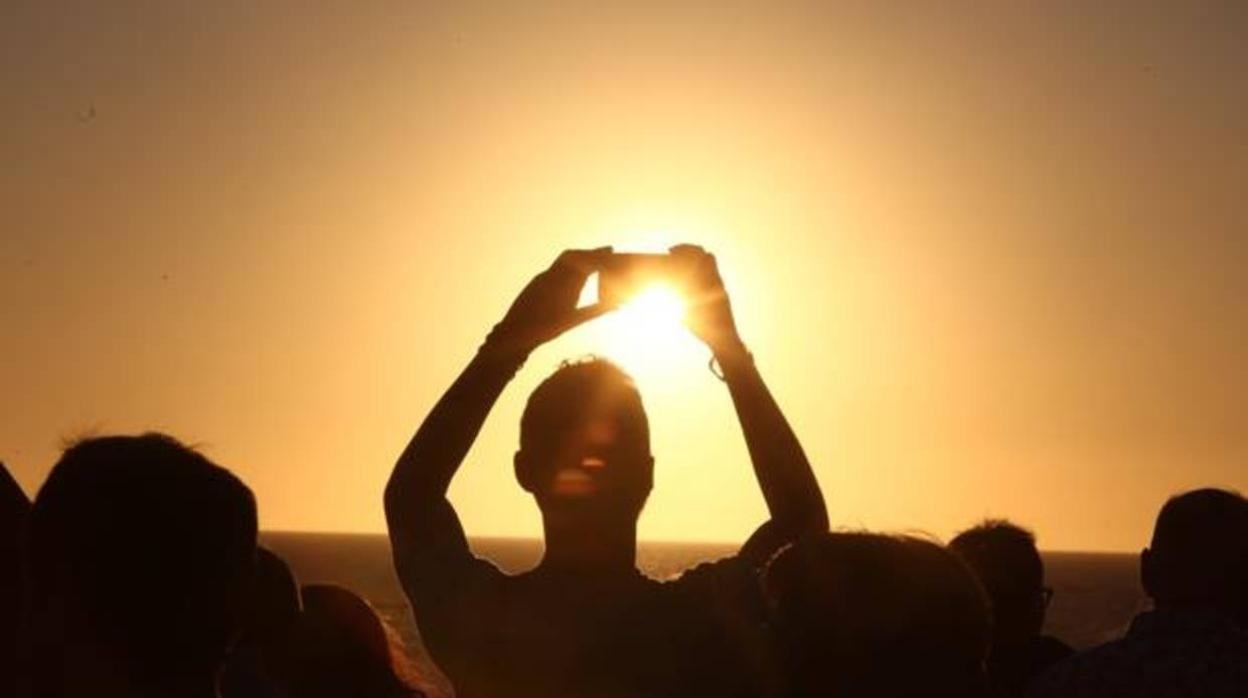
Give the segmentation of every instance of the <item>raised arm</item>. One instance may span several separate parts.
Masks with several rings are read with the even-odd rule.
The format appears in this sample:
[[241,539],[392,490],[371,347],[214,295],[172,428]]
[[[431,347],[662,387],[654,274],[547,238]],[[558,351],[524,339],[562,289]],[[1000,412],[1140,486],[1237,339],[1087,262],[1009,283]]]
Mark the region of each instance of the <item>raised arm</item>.
[[567,251],[527,285],[476,355],[427,416],[397,462],[386,487],[384,503],[392,549],[399,575],[410,593],[414,585],[424,582],[437,583],[429,574],[453,574],[456,563],[472,559],[462,527],[446,496],[451,481],[472,445],[499,395],[534,348],[607,310],[600,306],[575,308],[579,293],[589,275],[595,271],[607,250]]
[[728,297],[718,272],[714,257],[697,247],[681,246],[672,249],[673,256],[680,257],[687,274],[686,290],[690,298],[686,321],[692,332],[708,345],[727,385],[739,419],[755,473],[771,517],[756,533],[742,550],[742,555],[762,561],[782,545],[802,535],[828,530],[828,518],[821,490],[799,441],[763,380],[736,329]]

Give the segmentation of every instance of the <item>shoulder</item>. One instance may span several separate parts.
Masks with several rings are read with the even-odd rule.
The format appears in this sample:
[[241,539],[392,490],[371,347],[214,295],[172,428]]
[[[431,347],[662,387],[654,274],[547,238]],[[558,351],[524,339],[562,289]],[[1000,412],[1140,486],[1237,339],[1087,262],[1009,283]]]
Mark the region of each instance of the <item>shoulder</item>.
[[[1061,696],[1085,696],[1116,695],[1119,682],[1130,677],[1133,672],[1122,672],[1129,654],[1123,640],[1116,640],[1080,653],[1072,653],[1056,663],[1036,680],[1028,694],[1029,698],[1055,698]],[[1066,645],[1054,640],[1061,648]]]
[[429,557],[421,559],[420,563],[405,566],[400,576],[404,590],[413,604],[436,602],[445,602],[453,598],[478,596],[503,587],[510,578],[488,561],[469,554],[460,556]]
[[684,611],[694,613],[701,617],[713,619],[718,625],[747,626],[755,624],[762,618],[763,603],[756,568],[738,555],[714,561],[703,563],[687,570],[676,579],[661,585],[669,600],[679,605]]
[[744,583],[753,584],[756,577],[756,568],[737,554],[717,560],[704,562],[686,570],[673,580],[663,583],[664,587],[674,590],[695,592],[702,591],[709,592],[726,585],[735,586]]

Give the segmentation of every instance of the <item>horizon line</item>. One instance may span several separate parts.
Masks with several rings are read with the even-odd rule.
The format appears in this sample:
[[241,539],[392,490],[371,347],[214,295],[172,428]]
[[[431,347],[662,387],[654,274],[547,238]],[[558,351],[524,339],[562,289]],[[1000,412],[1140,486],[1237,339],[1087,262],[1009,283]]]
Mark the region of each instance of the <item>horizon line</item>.
[[[269,528],[259,530],[259,535],[276,534],[376,537],[388,537],[388,533],[383,531],[357,531]],[[744,545],[744,541],[672,539],[660,538],[638,538],[638,544],[724,546],[728,547]],[[1139,550],[1045,548],[1041,547],[1040,552],[1050,554],[1117,555],[1139,555]],[[477,540],[506,541],[541,544],[545,541],[542,537],[506,535],[470,535],[466,536],[471,541]]]

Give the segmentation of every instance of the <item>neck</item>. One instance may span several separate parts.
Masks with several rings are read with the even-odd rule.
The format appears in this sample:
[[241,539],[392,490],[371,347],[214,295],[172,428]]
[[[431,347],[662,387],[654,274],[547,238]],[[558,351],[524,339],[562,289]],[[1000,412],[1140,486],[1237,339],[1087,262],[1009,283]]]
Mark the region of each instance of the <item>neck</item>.
[[636,568],[636,521],[581,520],[577,517],[564,517],[544,514],[545,552],[538,569],[550,571],[570,571],[586,575],[615,575],[635,572]]

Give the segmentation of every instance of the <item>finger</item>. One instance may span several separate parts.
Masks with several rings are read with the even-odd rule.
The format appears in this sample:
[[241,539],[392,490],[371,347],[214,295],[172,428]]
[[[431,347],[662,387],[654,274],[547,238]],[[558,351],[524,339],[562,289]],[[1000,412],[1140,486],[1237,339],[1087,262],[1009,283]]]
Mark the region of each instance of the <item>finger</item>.
[[669,253],[673,255],[680,256],[708,255],[707,251],[701,246],[689,244],[680,244],[669,248]]
[[583,273],[587,276],[598,270],[602,266],[603,260],[613,254],[613,248],[608,246],[591,249],[571,249],[563,251],[556,260],[552,267],[558,267],[571,268]]

